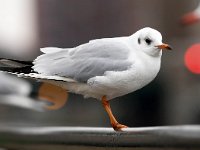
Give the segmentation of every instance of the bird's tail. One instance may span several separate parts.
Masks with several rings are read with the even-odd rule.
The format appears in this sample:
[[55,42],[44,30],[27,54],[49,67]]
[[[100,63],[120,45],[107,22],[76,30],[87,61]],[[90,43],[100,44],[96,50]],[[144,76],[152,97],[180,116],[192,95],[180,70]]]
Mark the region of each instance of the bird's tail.
[[16,73],[29,73],[33,72],[32,67],[33,65],[31,61],[23,61],[11,59],[8,59],[0,58],[0,70],[7,72]]
[[[55,81],[58,80],[64,80],[64,78],[60,77],[61,78],[57,77],[55,79],[48,76],[44,76],[36,73],[35,74],[32,68],[33,65],[31,61],[24,61],[9,59],[0,58],[0,69],[1,71],[17,75],[19,77],[28,78],[36,80],[40,79],[39,80],[42,82],[48,81],[51,80]],[[45,106],[46,109],[51,110],[55,110],[60,108],[64,106],[68,99],[68,95],[67,91],[58,86],[50,84],[51,83],[42,83],[39,88],[38,93],[36,94],[40,100],[44,100],[50,102],[51,105]],[[66,78],[65,80],[69,81],[71,80]]]
[[0,71],[1,71],[17,75],[18,77],[34,79],[35,80],[39,80],[45,82],[50,81],[48,80],[56,81],[73,82],[77,82],[73,79],[64,77],[56,76],[55,74],[55,76],[40,74],[34,71],[32,67],[33,65],[34,64],[30,61],[23,61],[11,59],[8,59],[0,58]]

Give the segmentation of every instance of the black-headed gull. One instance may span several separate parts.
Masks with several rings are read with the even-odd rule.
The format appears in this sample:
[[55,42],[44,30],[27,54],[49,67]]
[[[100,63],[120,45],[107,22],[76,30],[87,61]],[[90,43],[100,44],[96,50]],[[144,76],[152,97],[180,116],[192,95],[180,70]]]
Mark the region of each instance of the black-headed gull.
[[[147,27],[138,31],[131,36],[112,38],[108,38],[92,40],[88,43],[72,48],[58,48],[52,47],[42,48],[41,50],[44,54],[41,55],[34,60],[31,66],[29,62],[24,62],[2,59],[0,62],[8,66],[8,71],[18,72],[17,75],[23,77],[34,78],[38,80],[56,85],[68,90],[71,92],[84,95],[84,97],[92,97],[100,100],[109,116],[112,127],[116,130],[120,130],[126,126],[121,124],[117,121],[112,113],[109,103],[109,100],[135,91],[143,87],[152,81],[157,75],[160,69],[162,50],[160,49],[171,49],[171,47],[167,44],[162,43],[162,36],[157,30]],[[27,70],[26,73],[19,73]]]

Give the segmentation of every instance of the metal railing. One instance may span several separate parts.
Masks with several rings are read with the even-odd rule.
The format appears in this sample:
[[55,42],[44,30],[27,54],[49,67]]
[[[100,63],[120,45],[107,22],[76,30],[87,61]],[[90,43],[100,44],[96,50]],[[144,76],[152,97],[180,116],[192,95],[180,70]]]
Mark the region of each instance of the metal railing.
[[112,128],[105,128],[83,127],[28,127],[0,126],[0,147],[7,149],[49,149],[80,149],[84,148],[88,149],[92,149],[95,147],[99,149],[104,149],[102,148],[110,149],[114,148],[125,149],[133,148],[156,149],[154,148],[163,149],[169,149],[167,148],[176,149],[186,149],[184,148],[196,149],[200,148],[200,126],[170,126],[156,127],[134,128],[128,128],[123,131],[119,132],[114,131]]

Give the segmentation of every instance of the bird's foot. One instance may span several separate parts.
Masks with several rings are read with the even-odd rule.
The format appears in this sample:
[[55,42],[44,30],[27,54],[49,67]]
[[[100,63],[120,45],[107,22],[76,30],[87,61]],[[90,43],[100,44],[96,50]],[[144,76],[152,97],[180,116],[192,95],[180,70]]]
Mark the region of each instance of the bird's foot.
[[128,126],[118,123],[114,124],[112,124],[113,129],[116,131],[122,131],[123,128],[128,128]]

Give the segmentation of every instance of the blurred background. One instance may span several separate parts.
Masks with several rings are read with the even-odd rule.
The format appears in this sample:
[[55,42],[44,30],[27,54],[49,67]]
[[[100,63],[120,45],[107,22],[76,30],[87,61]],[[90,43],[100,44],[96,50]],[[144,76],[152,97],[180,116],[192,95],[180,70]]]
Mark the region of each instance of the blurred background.
[[[48,46],[61,47],[73,47],[87,42],[92,39],[108,37],[128,36],[140,29],[148,26],[156,29],[162,33],[163,38],[163,42],[168,43],[173,46],[173,51],[163,53],[161,70],[155,80],[141,90],[135,92],[111,101],[111,106],[116,117],[120,122],[131,127],[167,125],[190,124],[200,124],[200,74],[196,74],[188,70],[185,65],[185,54],[188,48],[195,44],[200,42],[200,21],[184,27],[180,22],[183,15],[195,9],[198,5],[199,1],[195,0],[168,1],[164,0],[153,0],[149,1],[143,0],[86,0],[82,1],[78,0],[19,0],[15,1],[11,0],[0,0],[0,57],[24,60],[34,60],[40,53],[39,48]],[[34,126],[42,125],[47,126],[91,126],[110,127],[108,116],[99,101],[92,99],[85,100],[81,95],[69,94],[67,104],[60,109],[52,111],[39,112],[6,105],[0,105],[0,124],[8,124]],[[37,91],[39,83],[26,80],[32,84],[33,90]]]

